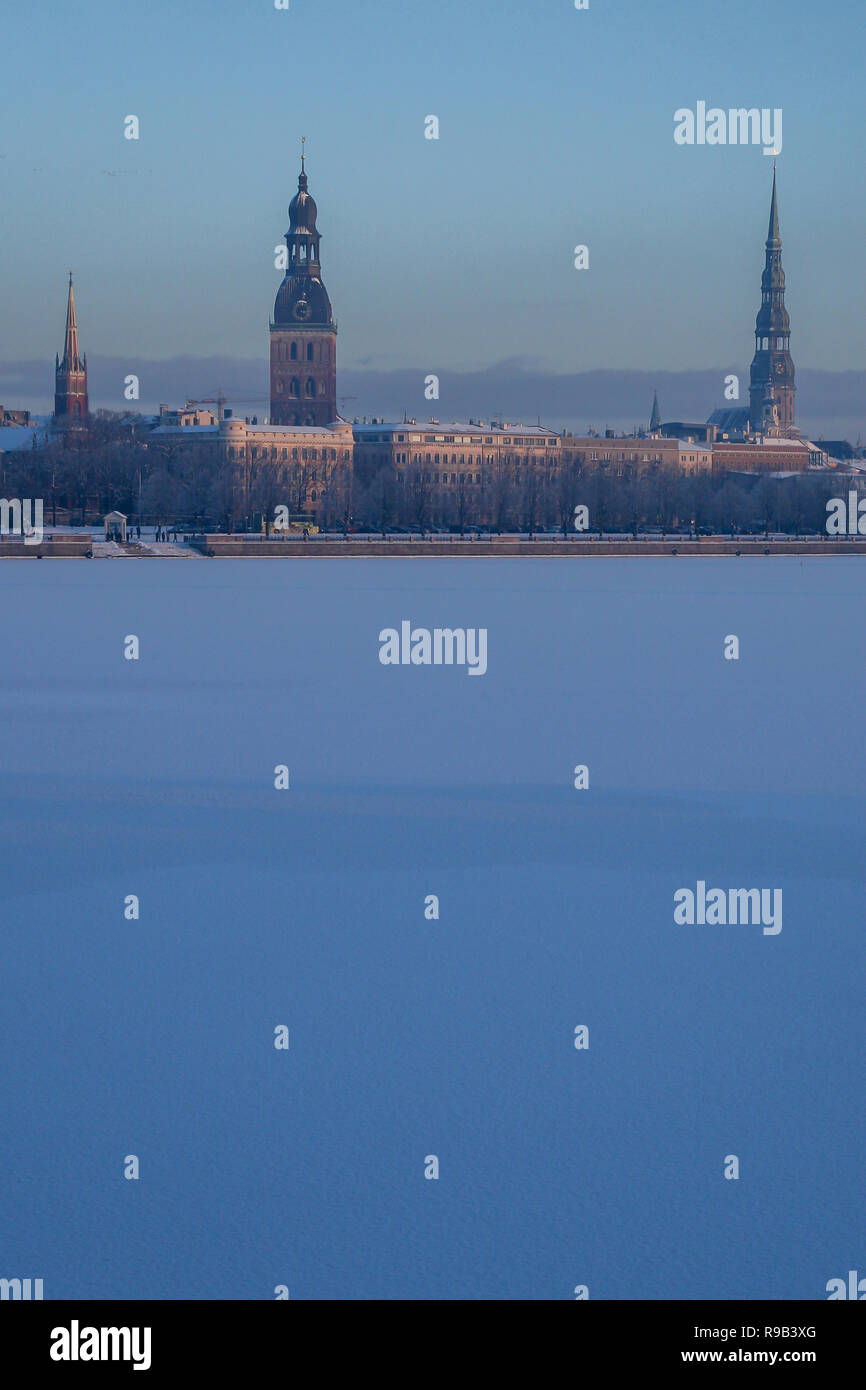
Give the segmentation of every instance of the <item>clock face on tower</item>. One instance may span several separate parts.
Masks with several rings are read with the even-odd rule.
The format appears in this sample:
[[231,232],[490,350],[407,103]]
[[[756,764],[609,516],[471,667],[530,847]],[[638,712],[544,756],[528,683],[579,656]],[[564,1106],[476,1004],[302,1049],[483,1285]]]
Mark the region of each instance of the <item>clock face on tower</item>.
[[303,321],[309,318],[311,313],[310,305],[306,300],[300,299],[295,304],[292,311],[295,319]]
[[778,361],[775,370],[778,375],[782,375],[784,371],[784,364],[782,361]]

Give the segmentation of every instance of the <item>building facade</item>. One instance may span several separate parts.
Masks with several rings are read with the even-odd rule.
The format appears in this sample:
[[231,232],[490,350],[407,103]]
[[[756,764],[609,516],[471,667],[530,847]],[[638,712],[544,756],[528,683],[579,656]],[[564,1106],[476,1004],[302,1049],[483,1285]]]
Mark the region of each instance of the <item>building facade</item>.
[[277,293],[270,329],[270,420],[275,425],[326,426],[337,419],[336,380],[336,328],[329,298],[321,277],[320,236],[317,227],[317,205],[309,193],[302,154],[302,168],[298,182],[298,190],[289,207],[290,227],[285,237],[287,248],[287,265],[285,277]]

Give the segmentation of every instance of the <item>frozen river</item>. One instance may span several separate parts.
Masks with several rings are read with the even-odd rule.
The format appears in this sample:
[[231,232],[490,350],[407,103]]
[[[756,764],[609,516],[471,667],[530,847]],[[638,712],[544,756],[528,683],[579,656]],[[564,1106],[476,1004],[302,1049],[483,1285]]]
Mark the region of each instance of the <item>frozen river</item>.
[[[46,1298],[271,1298],[285,1285],[294,1299],[455,1298],[608,1298],[826,1298],[826,1282],[864,1264],[863,1111],[866,768],[863,559],[679,560],[215,560],[193,565],[7,561],[1,569],[0,770],[2,785],[0,1276],[43,1278]],[[782,926],[675,921],[675,893],[715,889],[780,891]],[[380,632],[485,631],[486,667],[380,662]]]

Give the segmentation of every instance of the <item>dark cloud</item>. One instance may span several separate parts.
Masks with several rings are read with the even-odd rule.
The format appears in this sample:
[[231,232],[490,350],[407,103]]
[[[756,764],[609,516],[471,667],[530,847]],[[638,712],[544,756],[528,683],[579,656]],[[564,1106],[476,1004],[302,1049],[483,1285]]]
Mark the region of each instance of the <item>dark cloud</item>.
[[[509,420],[533,423],[539,418],[550,427],[582,431],[588,426],[627,429],[648,423],[654,390],[658,391],[663,420],[705,420],[713,408],[724,405],[724,377],[738,370],[741,404],[748,402],[748,367],[668,372],[607,369],[559,375],[542,369],[530,359],[512,357],[479,371],[439,373],[439,401],[424,399],[425,367],[380,370],[373,367],[339,369],[338,385],[345,416],[401,418],[403,412],[418,419],[487,418],[494,414]],[[161,401],[175,405],[189,399],[215,396],[221,387],[231,405],[247,414],[267,414],[268,371],[265,360],[190,356],[157,361],[98,357],[89,358],[90,399],[94,407],[124,409],[123,378],[134,372],[141,382],[140,410],[155,410]],[[830,438],[866,434],[866,372],[834,372],[802,368],[797,373],[797,417],[805,432]],[[0,364],[0,402],[6,406],[51,409],[54,365],[40,360]]]

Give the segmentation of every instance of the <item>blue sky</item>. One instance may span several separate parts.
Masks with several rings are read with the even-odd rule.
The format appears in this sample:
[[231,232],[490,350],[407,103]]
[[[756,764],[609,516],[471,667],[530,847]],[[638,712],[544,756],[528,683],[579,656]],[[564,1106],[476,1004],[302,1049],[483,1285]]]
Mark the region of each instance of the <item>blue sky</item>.
[[[697,104],[783,108],[779,193],[795,364],[833,371],[864,368],[862,13],[851,1],[704,4],[595,0],[581,13],[570,0],[350,3],[346,0],[294,0],[286,13],[267,0],[153,0],[145,6],[82,0],[78,5],[28,6],[4,15],[4,82],[0,100],[0,211],[4,264],[0,361],[51,358],[61,344],[65,272],[76,271],[81,331],[89,354],[124,359],[219,355],[265,361],[269,312],[280,276],[272,264],[296,184],[300,135],[307,135],[309,184],[319,204],[324,276],[340,326],[339,360],[344,369],[464,371],[515,358],[544,370],[747,368],[759,292],[772,166],[759,147],[677,147],[673,111]],[[140,117],[140,141],[123,140],[123,117]],[[590,246],[590,270],[574,271],[573,247]],[[440,117],[440,140],[423,139],[427,114]]]

